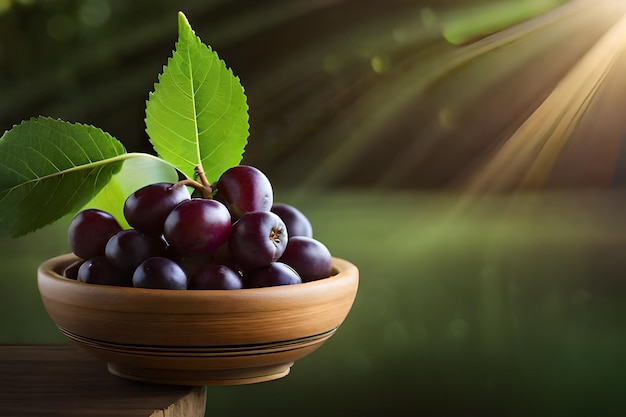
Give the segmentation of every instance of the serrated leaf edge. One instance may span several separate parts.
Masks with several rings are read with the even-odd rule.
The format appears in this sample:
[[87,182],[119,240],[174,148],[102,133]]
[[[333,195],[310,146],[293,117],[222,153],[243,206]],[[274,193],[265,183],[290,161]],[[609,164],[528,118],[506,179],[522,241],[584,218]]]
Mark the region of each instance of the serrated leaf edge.
[[[217,57],[217,62],[221,63],[233,79],[239,85],[244,96],[244,111],[248,116],[249,107],[245,93],[245,89],[239,76],[235,75],[233,71],[219,55],[210,45],[204,43],[201,38],[197,35],[183,12],[179,10],[178,15],[178,38],[171,56],[167,59],[167,64],[162,66],[162,70],[157,77],[157,81],[153,85],[152,91],[148,93],[148,98],[145,102],[146,114],[144,118],[145,130],[148,136],[150,142],[154,149],[154,143],[148,132],[149,104],[150,100],[155,93],[163,75],[178,50],[178,45],[182,39],[182,35],[189,36],[197,43],[206,48]],[[202,157],[197,116],[193,121],[195,126],[194,130],[195,134],[195,143],[197,163],[183,158],[189,164],[200,168],[204,173],[205,171],[203,164],[216,150]],[[249,123],[249,117],[245,117],[245,129],[247,134],[245,138],[245,143],[242,151],[238,158],[239,163],[243,158],[248,141],[250,124]],[[174,167],[187,178],[190,178],[187,173],[170,163]],[[194,107],[194,115],[198,115],[195,108],[196,103],[192,96],[190,98]],[[222,146],[224,142],[221,142],[218,147]],[[191,78],[190,81],[193,87],[193,81]],[[168,158],[160,158],[166,161]],[[190,61],[189,55],[187,60]]]

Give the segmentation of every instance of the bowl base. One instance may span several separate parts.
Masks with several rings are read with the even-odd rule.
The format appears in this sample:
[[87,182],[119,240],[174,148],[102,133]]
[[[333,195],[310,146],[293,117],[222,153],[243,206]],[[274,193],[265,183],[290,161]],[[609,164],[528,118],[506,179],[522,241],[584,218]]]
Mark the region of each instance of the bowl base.
[[116,376],[136,381],[161,384],[174,385],[201,386],[219,386],[251,384],[279,379],[289,374],[293,362],[251,369],[242,369],[238,372],[233,372],[232,368],[226,372],[221,372],[214,370],[200,370],[196,371],[190,370],[186,370],[182,371],[132,367],[109,362],[107,366],[110,373]]
[[111,374],[131,380],[162,384],[196,386],[249,384],[279,379],[287,375],[293,363],[319,348],[342,324],[354,302],[358,286],[358,269],[347,261],[337,258],[332,259],[333,272],[330,277],[300,284],[236,290],[208,290],[176,291],[91,284],[65,278],[61,274],[66,267],[79,259],[72,253],[46,260],[38,269],[38,286],[44,306],[54,323],[65,336],[106,363]]

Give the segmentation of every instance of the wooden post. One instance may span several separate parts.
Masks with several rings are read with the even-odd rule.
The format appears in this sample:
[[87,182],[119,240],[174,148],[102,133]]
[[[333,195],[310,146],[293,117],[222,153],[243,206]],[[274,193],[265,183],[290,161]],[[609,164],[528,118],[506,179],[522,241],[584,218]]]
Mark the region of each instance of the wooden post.
[[136,382],[113,376],[107,370],[105,363],[70,345],[1,345],[0,350],[0,416],[22,417],[27,416],[39,417],[52,416],[163,417],[204,417],[206,403],[206,388],[161,385]]

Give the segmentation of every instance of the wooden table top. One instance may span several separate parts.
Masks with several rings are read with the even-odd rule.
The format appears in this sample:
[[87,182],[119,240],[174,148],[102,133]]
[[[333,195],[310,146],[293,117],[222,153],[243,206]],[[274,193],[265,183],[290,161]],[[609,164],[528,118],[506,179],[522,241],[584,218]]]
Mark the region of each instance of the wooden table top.
[[194,387],[172,386],[142,383],[128,380],[114,376],[107,371],[106,364],[76,347],[69,345],[0,345],[0,416],[12,417],[33,416],[80,416],[141,417],[157,416],[161,417],[204,417],[206,402],[206,391],[204,387]]

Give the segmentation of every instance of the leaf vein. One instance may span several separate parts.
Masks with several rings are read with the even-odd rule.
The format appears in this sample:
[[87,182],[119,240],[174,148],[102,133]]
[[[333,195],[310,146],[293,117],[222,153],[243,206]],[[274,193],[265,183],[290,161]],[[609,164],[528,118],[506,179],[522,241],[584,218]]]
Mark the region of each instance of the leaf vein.
[[166,124],[162,122],[157,118],[153,118],[153,123],[155,123],[162,127],[165,130],[178,137],[182,140],[186,142],[193,143],[193,142],[182,135]]

